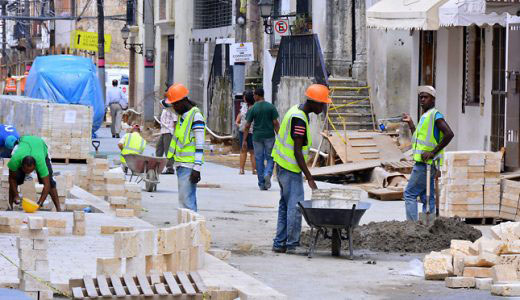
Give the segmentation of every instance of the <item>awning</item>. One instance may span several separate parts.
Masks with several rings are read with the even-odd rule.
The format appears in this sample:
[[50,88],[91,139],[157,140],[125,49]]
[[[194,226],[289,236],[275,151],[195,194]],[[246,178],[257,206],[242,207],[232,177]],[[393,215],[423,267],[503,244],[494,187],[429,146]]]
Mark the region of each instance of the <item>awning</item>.
[[438,8],[449,0],[382,0],[372,6],[367,11],[367,27],[383,29],[406,30],[412,29],[427,30],[435,30],[439,29],[439,19]]
[[486,0],[450,0],[439,8],[439,16],[440,26],[446,27],[449,26],[469,26],[474,24],[480,26],[487,24],[492,25],[497,24],[505,26],[507,17],[506,13],[499,14],[494,12],[486,13]]

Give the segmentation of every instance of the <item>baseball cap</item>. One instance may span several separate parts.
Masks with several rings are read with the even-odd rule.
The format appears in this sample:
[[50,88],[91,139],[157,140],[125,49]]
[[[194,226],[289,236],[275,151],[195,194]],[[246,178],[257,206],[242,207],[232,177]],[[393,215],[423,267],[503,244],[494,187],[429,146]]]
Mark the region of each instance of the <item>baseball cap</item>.
[[14,148],[15,144],[16,143],[18,139],[17,137],[13,135],[9,135],[5,140],[5,147],[10,150]]
[[425,85],[423,86],[419,86],[417,90],[417,92],[418,94],[423,93],[423,92],[431,95],[431,96],[436,97],[436,91],[434,87],[433,86]]

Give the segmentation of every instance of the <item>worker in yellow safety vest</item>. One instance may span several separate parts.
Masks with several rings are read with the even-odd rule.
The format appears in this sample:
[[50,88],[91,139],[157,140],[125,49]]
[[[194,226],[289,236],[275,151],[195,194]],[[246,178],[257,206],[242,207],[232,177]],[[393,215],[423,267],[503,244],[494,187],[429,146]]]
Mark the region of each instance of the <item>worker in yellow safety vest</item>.
[[407,113],[403,113],[402,121],[408,123],[410,129],[413,134],[412,141],[412,148],[413,158],[415,162],[411,175],[404,193],[404,196],[407,220],[417,221],[418,217],[417,198],[420,197],[423,207],[423,213],[426,213],[427,169],[429,164],[431,170],[430,179],[430,208],[429,213],[434,214],[436,211],[435,205],[434,180],[437,169],[437,167],[443,164],[443,159],[444,149],[450,142],[454,136],[453,132],[445,120],[444,116],[435,107],[436,89],[431,86],[420,86],[418,89],[418,97],[423,113],[416,128],[412,119]]
[[180,207],[197,211],[196,187],[201,178],[200,173],[201,167],[203,163],[203,154],[205,139],[205,120],[199,108],[192,102],[188,98],[189,90],[182,84],[177,83],[170,86],[166,94],[166,98],[163,103],[166,107],[171,106],[180,117],[176,123],[174,134],[172,138],[167,156],[169,159],[173,158],[178,180],[178,197]]
[[8,75],[6,79],[5,80],[4,94],[9,95],[15,95],[17,90],[16,81],[16,79],[12,77],[11,73],[8,73]]
[[304,200],[304,192],[302,172],[305,176],[311,189],[317,189],[317,185],[311,175],[306,163],[309,157],[309,150],[312,145],[312,137],[309,122],[309,113],[321,114],[331,102],[328,87],[320,84],[312,84],[306,90],[305,95],[307,99],[303,104],[292,106],[284,117],[272,151],[272,156],[277,165],[277,174],[281,197],[279,203],[277,228],[272,250],[278,253],[295,253],[297,245],[299,246],[302,216],[297,206],[299,202]]
[[22,79],[20,79],[20,83],[21,87],[20,86],[21,92],[21,94],[24,95],[25,91],[25,87],[27,78],[29,73],[27,70],[25,73],[24,71],[24,75]]
[[140,125],[134,124],[130,133],[126,133],[120,140],[118,144],[119,149],[121,150],[121,154],[120,158],[123,168],[126,174],[128,168],[125,160],[124,155],[133,154],[142,154],[145,149],[146,145],[146,141],[144,139],[140,134]]

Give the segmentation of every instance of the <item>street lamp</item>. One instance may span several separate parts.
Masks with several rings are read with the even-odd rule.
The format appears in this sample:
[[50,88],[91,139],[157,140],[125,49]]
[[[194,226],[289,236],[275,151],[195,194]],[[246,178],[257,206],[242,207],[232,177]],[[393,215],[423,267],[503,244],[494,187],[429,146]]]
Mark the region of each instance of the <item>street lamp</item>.
[[143,44],[139,43],[127,43],[127,41],[130,35],[130,30],[127,25],[126,23],[123,28],[121,30],[121,35],[123,39],[124,43],[124,48],[131,51],[135,52],[137,54],[143,54]]
[[258,5],[260,9],[260,13],[263,20],[264,30],[266,34],[272,34],[273,32],[273,28],[271,23],[270,25],[269,19],[270,19],[273,7],[273,1],[271,0],[259,0]]

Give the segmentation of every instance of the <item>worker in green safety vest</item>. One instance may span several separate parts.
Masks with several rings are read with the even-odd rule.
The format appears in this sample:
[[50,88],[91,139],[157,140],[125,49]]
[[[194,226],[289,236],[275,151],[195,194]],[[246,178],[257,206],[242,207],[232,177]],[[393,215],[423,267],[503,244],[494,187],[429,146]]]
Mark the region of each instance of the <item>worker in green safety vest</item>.
[[172,138],[167,156],[169,159],[173,158],[178,180],[178,187],[179,207],[187,208],[197,212],[196,186],[201,179],[200,172],[203,162],[203,152],[205,140],[205,120],[199,108],[192,102],[188,98],[189,90],[182,84],[176,83],[171,86],[166,93],[167,99],[164,101],[164,105],[173,107],[176,112],[180,117],[176,123],[174,134]]
[[140,126],[136,123],[132,128],[131,132],[124,135],[118,142],[118,146],[121,152],[120,160],[123,166],[123,169],[126,174],[128,167],[126,166],[126,162],[123,155],[134,154],[142,154],[145,149],[146,145],[146,140],[141,136],[140,131]]
[[299,202],[304,200],[304,192],[302,172],[305,176],[311,189],[317,189],[317,185],[311,175],[306,163],[309,157],[309,150],[312,145],[312,138],[309,123],[309,113],[321,114],[331,102],[329,95],[329,90],[326,86],[319,84],[311,84],[305,92],[307,99],[303,104],[294,106],[285,114],[272,151],[272,156],[277,165],[277,175],[282,197],[279,202],[277,228],[272,250],[277,253],[295,253],[295,248],[299,246],[302,216],[297,206]]
[[455,135],[445,120],[444,116],[435,107],[436,90],[431,86],[420,86],[418,89],[418,97],[423,113],[416,128],[410,115],[403,113],[402,121],[408,123],[410,129],[413,134],[412,141],[412,152],[415,163],[411,175],[404,193],[404,196],[407,220],[417,221],[418,217],[417,198],[420,197],[423,207],[423,213],[426,213],[426,197],[427,165],[431,165],[430,188],[430,213],[433,214],[436,212],[435,204],[434,179],[438,167],[443,164],[443,159],[444,149],[450,142]]

